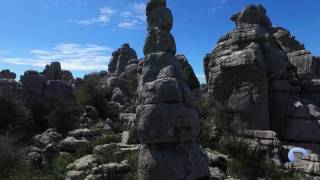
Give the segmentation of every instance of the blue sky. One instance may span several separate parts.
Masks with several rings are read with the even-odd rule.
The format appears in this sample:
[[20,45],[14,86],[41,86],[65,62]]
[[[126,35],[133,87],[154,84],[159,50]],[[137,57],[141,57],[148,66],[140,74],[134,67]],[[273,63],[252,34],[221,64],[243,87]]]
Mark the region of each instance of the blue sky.
[[[42,71],[44,65],[52,61],[61,61],[64,69],[71,70],[76,77],[92,71],[106,70],[112,51],[127,41],[137,51],[139,58],[143,57],[142,51],[146,32],[145,14],[144,10],[146,0],[27,0],[2,0],[0,8],[0,69],[10,69],[20,75],[26,70],[31,69]],[[281,26],[290,30],[297,39],[305,44],[306,48],[316,55],[320,55],[320,10],[320,0],[307,0],[303,2],[299,0],[167,0],[168,6],[172,9],[175,21],[172,33],[175,37],[179,54],[185,54],[188,58],[200,80],[203,81],[203,58],[205,54],[211,52],[220,36],[230,31],[234,28],[233,22],[229,20],[231,16],[249,4],[261,4],[265,6],[274,26]]]

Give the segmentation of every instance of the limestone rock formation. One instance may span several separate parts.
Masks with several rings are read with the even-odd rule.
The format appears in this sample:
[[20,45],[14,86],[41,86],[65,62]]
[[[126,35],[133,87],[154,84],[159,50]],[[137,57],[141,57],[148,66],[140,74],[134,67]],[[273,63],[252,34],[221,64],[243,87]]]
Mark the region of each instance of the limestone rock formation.
[[174,39],[170,32],[173,24],[173,18],[170,9],[166,8],[166,0],[149,0],[147,7],[148,35],[145,42],[144,51],[145,57],[139,71],[138,101],[139,105],[136,110],[138,135],[143,145],[140,150],[139,161],[139,180],[156,180],[168,179],[173,180],[209,178],[209,172],[208,163],[205,156],[199,147],[194,141],[199,132],[199,118],[194,106],[194,96],[185,80],[183,76],[182,69],[175,55],[176,49]]
[[108,74],[100,80],[99,88],[104,92],[109,99],[114,102],[120,103],[122,105],[130,104],[134,103],[130,101],[135,95],[137,87],[137,73],[138,63],[137,56],[135,50],[131,48],[129,44],[123,44],[122,47],[113,52],[111,60],[108,66]]
[[0,72],[0,79],[15,79],[16,78],[16,74],[15,73],[10,71],[11,70],[6,69],[1,71]]
[[45,104],[47,100],[47,98],[58,98],[64,100],[68,100],[72,99],[73,95],[73,90],[72,86],[64,81],[60,80],[51,80],[47,81],[47,79],[42,75],[36,71],[26,71],[20,78],[20,79],[22,86],[23,95],[27,100],[28,104]]
[[61,66],[59,62],[53,62],[49,65],[46,65],[46,66],[44,70],[41,74],[49,80],[57,80],[61,79],[61,72],[62,74]]
[[62,71],[60,62],[53,62],[49,65],[46,65],[45,69],[39,74],[41,74],[48,80],[62,80],[69,83],[72,79],[73,81],[73,76],[71,72],[66,70],[63,70]]
[[191,90],[200,89],[200,83],[195,74],[193,70],[191,65],[189,63],[187,59],[184,55],[177,55],[178,62],[180,63],[182,69],[183,75]]
[[12,71],[5,69],[7,70],[4,70],[0,71],[0,96],[19,96],[20,93],[21,95],[21,84],[20,84],[15,80],[16,76],[17,75],[13,72],[10,72]]
[[306,50],[303,45],[292,36],[289,31],[281,27],[273,27],[269,18],[267,17],[265,8],[260,5],[249,5],[243,10],[232,17],[231,20],[235,22],[236,27],[233,31],[222,36],[219,40],[213,52],[206,56],[204,62],[206,77],[208,84],[208,91],[207,93],[208,101],[217,108],[226,113],[231,114],[234,127],[241,127],[246,129],[263,130],[271,130],[276,131],[280,139],[297,142],[306,143],[310,145],[320,142],[319,110],[320,102],[320,95],[318,90],[320,78],[319,69],[319,58],[312,55],[310,51]]
[[300,158],[293,162],[287,163],[286,163],[285,167],[290,170],[303,173],[309,176],[311,180],[312,179],[319,179],[320,175],[320,159],[318,154],[315,154],[311,153],[306,156],[308,157],[302,158],[300,160]]
[[129,165],[127,160],[123,160],[123,158],[133,153],[137,153],[139,146],[131,146],[120,144],[111,143],[111,144],[100,145],[95,147],[92,154],[83,157],[75,161],[67,166],[68,171],[66,176],[66,180],[82,179],[89,180],[123,180],[125,176],[129,171],[131,167]]

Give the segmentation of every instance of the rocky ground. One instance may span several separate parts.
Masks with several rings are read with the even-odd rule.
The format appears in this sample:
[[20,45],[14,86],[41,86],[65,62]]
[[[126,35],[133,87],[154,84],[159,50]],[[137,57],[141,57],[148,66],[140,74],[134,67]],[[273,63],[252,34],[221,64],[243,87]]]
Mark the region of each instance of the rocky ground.
[[[185,55],[176,55],[176,46],[174,38],[170,32],[173,26],[173,18],[165,0],[153,0],[148,2],[147,9],[148,33],[144,48],[145,57],[139,60],[136,53],[128,44],[124,44],[113,53],[107,71],[88,74],[82,78],[74,78],[71,72],[62,69],[58,61],[46,66],[42,72],[27,71],[16,82],[16,74],[8,70],[0,70],[0,179],[19,180],[40,179],[93,180],[191,180],[210,179],[214,180],[233,179],[320,179],[320,160],[319,156],[320,128],[319,121],[320,91],[318,90],[320,75],[319,57],[314,56],[283,27],[273,27],[265,8],[260,5],[250,5],[231,17],[237,27],[233,31],[222,36],[213,51],[205,56],[204,62],[207,84],[200,85]],[[289,162],[288,153],[292,147],[302,147],[308,150],[308,155],[304,157],[297,155],[297,161]]]

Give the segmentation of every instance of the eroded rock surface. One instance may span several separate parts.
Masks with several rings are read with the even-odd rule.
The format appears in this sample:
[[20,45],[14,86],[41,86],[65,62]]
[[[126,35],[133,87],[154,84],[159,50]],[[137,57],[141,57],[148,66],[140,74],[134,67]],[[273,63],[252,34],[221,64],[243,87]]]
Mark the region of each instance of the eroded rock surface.
[[145,57],[139,69],[138,96],[138,101],[139,105],[136,110],[137,118],[137,131],[142,144],[139,157],[139,180],[156,180],[168,179],[173,180],[209,178],[210,175],[206,156],[194,141],[199,132],[199,117],[193,106],[194,101],[194,96],[185,80],[183,76],[182,69],[175,54],[176,52],[175,41],[170,32],[173,24],[173,18],[170,9],[166,8],[166,0],[150,0],[147,5],[148,34],[145,42],[144,51]]
[[291,35],[289,31],[281,27],[272,27],[271,21],[267,16],[265,8],[260,5],[249,5],[242,11],[232,16],[231,20],[235,22],[236,27],[233,31],[222,36],[219,40],[213,52],[207,55],[204,61],[205,71],[208,84],[207,97],[211,104],[225,113],[231,114],[234,127],[239,128],[258,130],[271,130],[277,132],[279,139],[310,144],[310,147],[320,141],[319,110],[320,103],[319,84],[319,58],[312,55],[310,51],[306,50],[303,44],[299,42]]

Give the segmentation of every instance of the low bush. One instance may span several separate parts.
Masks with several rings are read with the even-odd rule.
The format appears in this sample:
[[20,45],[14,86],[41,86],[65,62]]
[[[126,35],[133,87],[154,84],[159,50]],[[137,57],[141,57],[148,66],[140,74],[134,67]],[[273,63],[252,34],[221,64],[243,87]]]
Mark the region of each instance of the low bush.
[[98,84],[99,86],[100,77],[91,77],[85,80],[85,81],[75,93],[76,101],[81,105],[84,107],[88,105],[94,106],[98,110],[100,115],[105,116],[105,109],[107,105],[107,101],[105,95],[100,92],[97,88]]
[[139,152],[132,152],[134,153],[129,153],[126,157],[126,158],[128,161],[130,168],[130,169],[129,173],[125,176],[124,180],[138,180],[138,162]]
[[19,124],[23,124],[30,123],[30,120],[31,114],[30,110],[25,107],[22,102],[17,99],[13,97],[0,97],[0,115],[1,113],[0,120],[0,128],[9,128],[7,127],[12,125]]
[[51,101],[51,110],[48,116],[48,121],[49,127],[54,128],[56,128],[59,133],[65,134],[69,131],[76,128],[77,127],[79,123],[80,113],[80,107],[77,103],[61,100],[56,99]]
[[68,156],[58,156],[53,159],[52,164],[52,176],[53,176],[55,180],[64,180],[66,176],[67,171],[67,167],[70,163],[74,162],[77,158],[77,156],[73,156],[72,155]]
[[248,151],[247,146],[236,141],[234,137],[230,136],[224,136],[215,147],[215,149],[228,155],[232,159],[229,165],[228,174],[234,177],[249,180],[254,180],[258,178],[256,177],[267,179],[292,180],[301,180],[306,179],[305,176],[297,173],[289,173],[277,166],[269,160],[266,159],[264,152],[254,151],[256,152]]

